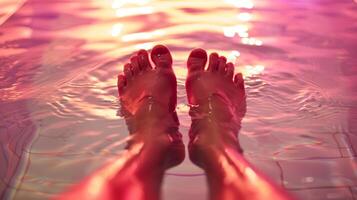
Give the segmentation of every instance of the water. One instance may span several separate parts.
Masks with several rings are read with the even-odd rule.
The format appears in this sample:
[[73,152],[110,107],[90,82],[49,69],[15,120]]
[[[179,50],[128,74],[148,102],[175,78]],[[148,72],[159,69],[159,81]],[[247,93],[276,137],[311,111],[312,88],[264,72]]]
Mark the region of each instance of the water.
[[[329,199],[357,199],[357,36],[357,2],[350,0],[299,0],[295,1],[275,0],[167,1],[133,0],[129,1],[81,0],[70,1],[62,0],[2,0],[0,4],[0,193],[0,199],[46,199],[66,189],[107,162],[114,160],[124,148],[128,133],[124,120],[117,115],[118,106],[116,86],[116,76],[125,62],[134,51],[161,43],[167,45],[172,51],[174,59],[174,69],[178,78],[178,113],[181,124],[180,129],[187,145],[187,134],[190,124],[184,84],[186,74],[185,63],[190,50],[199,47],[225,55],[236,64],[236,69],[245,75],[247,94],[247,110],[239,137],[247,158],[276,182],[302,199],[320,200]],[[168,171],[163,186],[163,199],[205,199],[207,191],[204,172],[186,160],[183,164]]]

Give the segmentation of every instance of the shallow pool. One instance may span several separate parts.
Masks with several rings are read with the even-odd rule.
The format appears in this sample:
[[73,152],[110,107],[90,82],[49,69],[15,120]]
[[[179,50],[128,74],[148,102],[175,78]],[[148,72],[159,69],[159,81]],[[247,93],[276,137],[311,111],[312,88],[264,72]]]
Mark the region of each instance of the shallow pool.
[[[130,55],[141,48],[148,49],[159,43],[167,45],[173,53],[175,72],[178,78],[178,113],[181,124],[180,129],[187,144],[187,134],[190,124],[184,84],[186,74],[185,63],[190,50],[196,47],[204,48],[210,52],[217,51],[236,63],[236,69],[245,75],[247,94],[247,112],[238,137],[248,159],[277,183],[301,199],[312,200],[338,199],[345,200],[357,199],[357,0],[233,0],[217,1],[91,0],[1,0],[0,5],[0,199],[46,199],[61,192],[104,164],[117,158],[125,146],[128,132],[124,120],[117,115],[118,106],[116,84],[116,76]],[[170,169],[166,174],[163,186],[163,199],[173,200],[190,199],[207,199],[207,189],[203,171],[191,164],[187,158],[180,166]]]

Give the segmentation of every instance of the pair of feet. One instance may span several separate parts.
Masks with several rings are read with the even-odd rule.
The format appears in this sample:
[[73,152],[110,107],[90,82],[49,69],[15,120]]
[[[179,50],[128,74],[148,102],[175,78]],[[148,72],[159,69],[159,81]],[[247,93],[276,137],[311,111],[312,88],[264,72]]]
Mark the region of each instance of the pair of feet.
[[[179,122],[175,111],[177,102],[177,87],[176,78],[172,68],[172,57],[168,48],[162,45],[157,45],[152,50],[150,56],[155,68],[150,64],[148,51],[140,50],[137,54],[131,57],[130,62],[124,65],[124,73],[118,76],[118,89],[123,113],[128,125],[129,131],[133,136],[133,142],[140,141],[162,146],[167,149],[166,163],[169,167],[180,163],[184,157],[184,147],[181,139],[181,135],[178,131]],[[205,158],[212,149],[221,149],[225,147],[232,147],[238,151],[240,150],[237,134],[246,109],[244,83],[241,73],[234,75],[234,67],[233,63],[227,63],[226,58],[215,53],[210,54],[207,68],[205,68],[207,61],[207,52],[202,49],[194,49],[190,54],[187,61],[188,73],[186,84],[186,88],[192,121],[190,132],[189,154],[192,161],[205,169]]]

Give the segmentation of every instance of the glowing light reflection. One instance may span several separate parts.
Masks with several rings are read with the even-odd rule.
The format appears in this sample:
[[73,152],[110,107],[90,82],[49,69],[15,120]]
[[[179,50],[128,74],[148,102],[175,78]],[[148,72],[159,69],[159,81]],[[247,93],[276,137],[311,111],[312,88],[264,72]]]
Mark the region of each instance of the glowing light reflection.
[[88,190],[87,190],[89,194],[87,195],[94,196],[98,196],[100,193],[103,187],[104,184],[105,186],[106,180],[106,179],[100,176],[95,176],[94,178],[89,181],[88,186]]
[[254,8],[254,4],[252,0],[225,0],[225,2],[239,8],[245,8],[250,9]]
[[149,43],[141,43],[134,46],[134,48],[138,50],[141,49],[150,50],[148,49],[154,48],[152,47],[156,44],[152,42],[147,42]]
[[250,45],[260,46],[264,44],[263,43],[262,41],[255,38],[242,38],[241,41],[243,44]]
[[161,30],[155,30],[157,31],[149,32],[136,33],[125,35],[120,39],[125,42],[141,40],[146,40],[151,39],[156,36],[161,36],[165,34],[165,31]]
[[234,37],[235,35],[235,31],[233,29],[229,28],[224,28],[223,31],[224,31],[224,35],[227,37]]
[[240,52],[236,50],[232,50],[234,51],[230,51],[232,52],[228,55],[227,60],[230,62],[235,63],[235,62],[240,55]]
[[225,36],[228,37],[234,37],[236,33],[241,37],[247,37],[249,36],[248,31],[248,26],[244,25],[236,25],[238,26],[228,27],[224,27],[223,30]]
[[111,35],[114,37],[118,36],[122,31],[123,29],[123,25],[119,23],[114,25],[113,26],[111,31]]
[[245,38],[249,36],[248,32],[239,32],[238,35],[243,38]]
[[177,78],[180,79],[186,80],[185,79],[187,76],[187,72],[188,74],[187,68],[178,67],[174,67],[173,69]]
[[139,5],[144,5],[150,2],[150,0],[114,0],[112,3],[112,7],[113,9],[117,9],[124,6],[126,4],[130,4],[128,3]]
[[248,13],[241,13],[237,16],[239,20],[244,21],[250,21],[252,18],[252,14]]
[[241,69],[242,73],[244,77],[249,77],[258,75],[263,73],[265,69],[265,66],[263,65],[247,65],[242,68],[244,69]]
[[246,167],[245,170],[244,169],[246,175],[253,181],[254,181],[259,177],[257,175],[252,168],[248,167]]
[[136,7],[134,8],[129,8],[117,9],[116,14],[117,17],[125,17],[139,15],[145,15],[154,13],[154,8],[152,7]]
[[227,186],[228,185],[232,183],[236,182],[237,178],[237,173],[235,173],[236,171],[232,165],[228,162],[227,158],[223,155],[219,155],[218,159],[218,163],[219,162],[226,173],[225,172],[224,182]]

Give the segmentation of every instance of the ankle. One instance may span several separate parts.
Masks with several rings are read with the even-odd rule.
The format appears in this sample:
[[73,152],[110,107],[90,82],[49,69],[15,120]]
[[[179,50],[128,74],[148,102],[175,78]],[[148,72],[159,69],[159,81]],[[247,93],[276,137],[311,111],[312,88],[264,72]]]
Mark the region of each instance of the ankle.
[[231,122],[218,122],[208,118],[204,119],[192,120],[191,127],[189,132],[190,140],[190,144],[200,146],[200,148],[211,147],[219,148],[226,147],[233,147],[240,148],[238,137],[238,133],[240,126],[240,124],[232,126]]
[[222,133],[220,134],[214,134],[222,137],[214,136],[210,138],[210,134],[204,133],[198,134],[193,138],[191,139],[188,146],[189,154],[191,161],[206,171],[215,171],[219,174],[219,166],[217,166],[217,160],[223,155],[224,155],[226,150],[229,149],[234,151],[240,154],[243,152],[241,148],[237,139],[233,139],[223,138],[222,135],[230,135],[227,133]]

